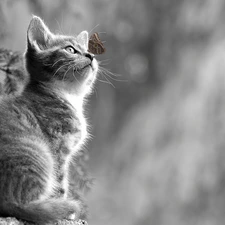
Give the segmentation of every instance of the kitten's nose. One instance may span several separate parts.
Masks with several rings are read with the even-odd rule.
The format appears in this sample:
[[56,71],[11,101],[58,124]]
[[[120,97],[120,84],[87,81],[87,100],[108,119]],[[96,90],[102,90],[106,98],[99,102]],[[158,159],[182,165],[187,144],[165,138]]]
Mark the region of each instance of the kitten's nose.
[[85,53],[85,56],[91,60],[92,61],[94,56],[95,55],[93,55],[89,53]]

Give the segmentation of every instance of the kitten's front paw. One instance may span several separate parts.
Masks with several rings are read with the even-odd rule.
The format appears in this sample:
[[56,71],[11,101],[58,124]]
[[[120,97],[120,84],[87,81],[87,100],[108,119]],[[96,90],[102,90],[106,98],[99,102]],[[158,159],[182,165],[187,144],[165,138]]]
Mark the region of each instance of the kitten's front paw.
[[72,215],[71,213],[68,217],[68,220],[75,220],[76,218],[76,214],[74,212]]
[[[77,219],[76,223],[75,221],[76,225],[88,225],[87,221],[79,219],[78,221]],[[71,214],[68,218],[68,220],[75,220],[76,218],[76,214],[75,213]]]

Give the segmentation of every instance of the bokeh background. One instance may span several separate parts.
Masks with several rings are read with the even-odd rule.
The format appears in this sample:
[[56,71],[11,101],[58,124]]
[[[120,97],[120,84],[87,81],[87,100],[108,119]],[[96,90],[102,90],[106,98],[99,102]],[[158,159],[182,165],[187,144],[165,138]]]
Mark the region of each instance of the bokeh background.
[[89,168],[96,180],[91,192],[87,195],[90,212],[89,225],[117,225],[223,225],[225,220],[225,0],[82,0],[0,0],[0,46],[14,50],[24,51],[26,44],[26,30],[32,14],[39,15],[53,31],[68,34],[76,34],[83,30],[100,33],[101,39],[105,41],[106,53],[98,57],[103,67],[112,72],[99,76],[93,93],[87,106],[87,115],[93,136],[86,147],[90,151]]

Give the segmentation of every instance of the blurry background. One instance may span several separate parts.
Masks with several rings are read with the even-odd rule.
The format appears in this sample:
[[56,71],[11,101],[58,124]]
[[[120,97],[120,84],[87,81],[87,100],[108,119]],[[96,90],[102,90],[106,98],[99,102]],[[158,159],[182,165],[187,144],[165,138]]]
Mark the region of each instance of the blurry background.
[[[93,137],[87,146],[90,152],[89,168],[96,181],[92,190],[88,195],[88,203],[90,207],[90,225],[118,225],[222,225],[225,220],[225,41],[225,0],[113,0],[35,0],[0,0],[0,46],[24,52],[26,41],[26,30],[32,14],[38,15],[43,18],[52,31],[68,34],[76,34],[83,30],[100,33],[101,39],[105,41],[106,53],[98,58],[101,62],[102,66],[113,73],[111,77],[100,75],[94,91],[87,106],[87,113]],[[112,85],[106,83],[110,81]]]

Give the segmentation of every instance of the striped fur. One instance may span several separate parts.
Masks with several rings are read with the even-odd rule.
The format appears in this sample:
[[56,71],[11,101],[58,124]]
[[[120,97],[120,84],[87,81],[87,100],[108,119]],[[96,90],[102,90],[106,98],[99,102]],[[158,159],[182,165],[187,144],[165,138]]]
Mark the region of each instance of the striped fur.
[[[78,201],[73,199],[69,199],[68,177],[70,160],[80,149],[87,137],[86,121],[83,115],[83,104],[85,96],[90,92],[96,76],[98,68],[97,62],[87,51],[87,42],[88,44],[87,32],[83,32],[76,37],[56,35],[51,32],[39,17],[33,17],[29,26],[27,35],[28,39],[28,44],[25,56],[25,61],[27,72],[29,76],[29,81],[21,94],[16,96],[11,96],[1,99],[0,108],[0,216],[14,216],[18,218],[37,223],[43,224],[65,218],[74,218],[78,219],[82,209],[82,204]],[[67,46],[71,46],[76,50],[75,54],[67,51]]]

